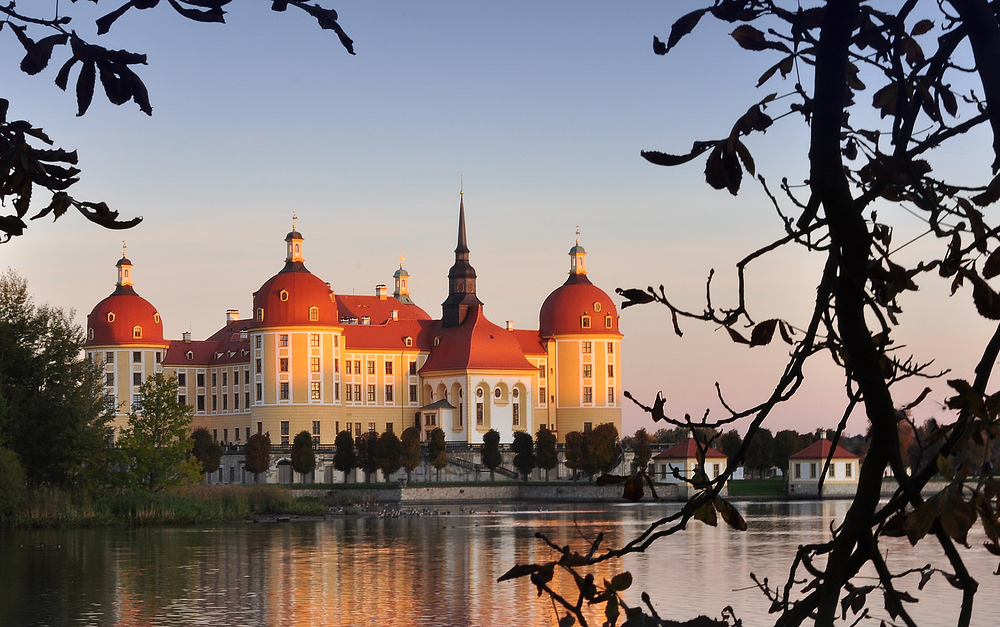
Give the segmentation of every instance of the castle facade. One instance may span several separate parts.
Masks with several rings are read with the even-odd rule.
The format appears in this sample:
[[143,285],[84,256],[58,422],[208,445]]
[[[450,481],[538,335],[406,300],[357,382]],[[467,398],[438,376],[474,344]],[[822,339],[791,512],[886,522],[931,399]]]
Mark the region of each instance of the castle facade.
[[493,428],[509,443],[517,430],[534,434],[544,424],[563,442],[565,434],[609,422],[621,429],[621,337],[617,309],[607,294],[591,283],[586,274],[585,251],[578,242],[571,248],[569,277],[547,297],[540,309],[538,330],[502,327],[488,321],[476,293],[476,273],[469,260],[463,197],[460,207],[456,259],[448,274],[449,293],[436,320],[412,301],[408,274],[401,265],[394,275],[392,295],[384,284],[376,286],[374,295],[341,295],[305,268],[304,236],[294,228],[285,238],[285,265],[253,294],[251,316],[241,318],[237,310],[228,310],[224,327],[205,340],[165,339],[158,309],[135,292],[131,263],[124,255],[117,263],[118,279],[114,292],[95,306],[87,318],[87,354],[103,365],[106,397],[114,412],[116,433],[126,425],[130,409],[142,406],[138,388],[149,375],[160,372],[177,378],[179,400],[191,406],[194,427],[206,427],[220,443],[243,445],[252,433],[268,433],[273,445],[288,445],[297,433],[308,430],[317,445],[332,445],[337,433],[346,430],[357,436],[366,431],[401,433],[406,427],[419,426],[424,440],[438,426],[451,442],[481,443],[483,434]]

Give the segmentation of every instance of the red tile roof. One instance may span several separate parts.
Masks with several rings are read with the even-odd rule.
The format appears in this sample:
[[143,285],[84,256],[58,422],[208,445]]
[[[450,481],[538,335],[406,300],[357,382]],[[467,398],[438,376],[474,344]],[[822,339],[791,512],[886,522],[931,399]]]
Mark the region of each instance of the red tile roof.
[[[694,439],[689,437],[683,441],[654,456],[653,459],[695,459],[698,455],[698,450],[697,445]],[[708,448],[705,455],[705,459],[714,458],[726,459],[726,455],[712,448]]]
[[[577,334],[592,334],[596,335],[619,334],[618,315],[613,301],[604,291],[592,284],[585,274],[575,274],[571,273],[565,283],[550,294],[543,303],[539,315],[539,329],[542,336],[550,337],[554,335]],[[585,328],[581,325],[583,316],[590,316],[590,327]],[[606,327],[605,316],[611,316],[612,324],[611,328]],[[593,304],[600,304],[600,312]]]
[[[403,350],[414,351],[418,350],[427,351],[432,347],[434,331],[440,326],[438,322],[430,320],[399,320],[380,324],[365,325],[361,324],[343,324],[343,336],[346,350],[374,349]],[[412,346],[406,346],[405,340],[409,336],[412,340]]]
[[[249,339],[241,339],[241,331],[249,326],[252,320],[246,319],[231,322],[204,341],[195,341],[171,340],[163,361],[164,365],[181,367],[190,366],[208,366],[250,363]],[[191,359],[187,358],[190,351]]]
[[525,355],[542,356],[547,354],[545,342],[537,330],[522,330],[516,329],[510,332],[517,340],[521,347],[522,351]]
[[[334,326],[340,324],[331,289],[326,283],[305,269],[303,264],[286,263],[286,268],[266,281],[253,296],[254,320],[250,324],[254,327],[266,327],[300,325],[311,325]],[[310,320],[310,310],[313,306],[318,309],[317,320]],[[257,313],[263,309],[263,321],[256,321]]]
[[416,305],[403,303],[392,296],[387,296],[385,300],[373,295],[343,295],[337,294],[336,302],[340,318],[357,318],[368,317],[373,325],[385,323],[391,319],[392,310],[398,311],[398,320],[430,320],[431,318],[424,310]]
[[440,328],[436,336],[440,338],[439,345],[431,348],[430,355],[419,372],[424,373],[474,369],[519,370],[537,370],[525,358],[520,344],[514,334],[488,321],[478,305],[469,309],[464,321],[457,327]]
[[[826,439],[820,439],[797,453],[790,455],[790,459],[826,459],[832,446],[832,442]],[[837,446],[832,458],[839,459],[845,458],[854,459],[858,459],[860,457],[838,446]]]

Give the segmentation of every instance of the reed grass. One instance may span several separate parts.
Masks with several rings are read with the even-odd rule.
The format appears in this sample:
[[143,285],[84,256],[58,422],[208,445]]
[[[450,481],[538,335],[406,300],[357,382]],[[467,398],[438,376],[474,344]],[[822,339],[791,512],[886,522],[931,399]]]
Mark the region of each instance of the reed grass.
[[111,492],[95,495],[48,488],[40,488],[30,491],[27,499],[20,508],[0,518],[0,525],[14,527],[39,527],[125,525],[130,526],[188,524],[248,520],[260,515],[293,515],[320,516],[328,513],[328,507],[315,498],[294,498],[288,490],[277,486],[198,486],[168,490],[159,493],[137,492]]

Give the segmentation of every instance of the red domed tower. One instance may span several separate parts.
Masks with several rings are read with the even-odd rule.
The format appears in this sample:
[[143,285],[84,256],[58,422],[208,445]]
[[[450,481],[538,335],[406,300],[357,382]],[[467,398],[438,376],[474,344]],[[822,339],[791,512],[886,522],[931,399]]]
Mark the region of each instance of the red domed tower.
[[95,306],[87,318],[86,352],[95,362],[103,363],[105,390],[108,405],[114,407],[116,416],[114,423],[116,431],[126,424],[128,411],[139,402],[138,388],[148,376],[162,371],[162,360],[169,344],[164,338],[161,317],[153,305],[137,294],[133,286],[132,263],[126,256],[123,248],[123,257],[117,262],[118,280],[114,292]]
[[[270,433],[274,445],[287,445],[293,435],[304,430],[314,430],[317,422],[332,423],[341,417],[339,361],[342,349],[342,332],[334,293],[328,284],[307,270],[304,264],[303,237],[296,229],[293,215],[292,231],[287,234],[285,266],[267,281],[253,295],[253,320],[249,326],[252,382],[252,431]],[[331,425],[322,432],[333,433]]]
[[620,339],[617,310],[609,295],[588,280],[585,263],[586,250],[580,245],[578,232],[575,245],[570,249],[571,267],[567,280],[546,298],[539,312],[539,333],[543,340],[548,340],[550,373],[556,378],[548,383],[551,396],[550,407],[554,405],[559,436],[571,431],[581,431],[605,422],[612,422],[620,432],[621,428],[620,387]]

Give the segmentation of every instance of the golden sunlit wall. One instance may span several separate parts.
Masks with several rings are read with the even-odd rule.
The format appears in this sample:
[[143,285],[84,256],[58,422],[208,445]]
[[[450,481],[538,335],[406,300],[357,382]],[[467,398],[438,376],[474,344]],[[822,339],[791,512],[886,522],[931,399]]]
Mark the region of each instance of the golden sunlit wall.
[[148,377],[163,370],[162,361],[167,349],[167,345],[129,345],[127,346],[90,346],[86,352],[87,358],[101,366],[104,394],[107,405],[114,408],[114,419],[112,423],[115,436],[127,425],[129,413],[134,403],[138,401],[139,387]]

